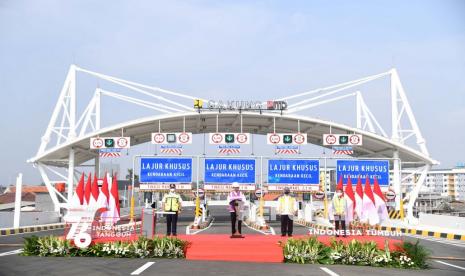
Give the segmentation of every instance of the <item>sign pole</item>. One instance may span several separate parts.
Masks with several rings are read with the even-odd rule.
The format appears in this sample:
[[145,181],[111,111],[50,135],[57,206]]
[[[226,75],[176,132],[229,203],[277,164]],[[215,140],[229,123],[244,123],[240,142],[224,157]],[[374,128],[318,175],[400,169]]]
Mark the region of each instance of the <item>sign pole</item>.
[[19,228],[20,224],[20,216],[22,188],[22,173],[19,173],[19,174],[16,180],[15,202],[14,209],[14,214],[13,227],[15,228]]
[[133,159],[133,164],[132,169],[133,167],[132,174],[132,187],[131,192],[130,209],[130,222],[133,223],[134,223],[134,208],[135,202],[134,195],[135,177],[135,160],[137,157],[138,156],[134,156]]
[[196,196],[195,213],[195,218],[200,217],[200,205],[199,188],[199,172],[200,158],[201,157],[197,156],[197,160],[196,177]]
[[259,206],[259,216],[263,218],[264,208],[264,201],[263,194],[264,196],[263,187],[263,156],[260,156],[260,188],[261,192]]
[[327,159],[325,155],[324,160],[324,194],[325,194],[324,199],[324,217],[325,219],[328,218],[328,206],[327,183],[327,176],[326,178],[327,170]]

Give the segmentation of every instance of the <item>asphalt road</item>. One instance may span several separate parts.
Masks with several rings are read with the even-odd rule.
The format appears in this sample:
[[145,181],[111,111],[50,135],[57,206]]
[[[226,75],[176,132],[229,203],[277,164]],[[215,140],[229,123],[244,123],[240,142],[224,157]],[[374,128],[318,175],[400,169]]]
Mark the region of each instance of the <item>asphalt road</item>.
[[[465,261],[451,260],[439,260],[446,264],[431,260],[431,268],[426,270],[410,270],[364,267],[331,265],[330,266],[314,265],[272,264],[198,261],[159,259],[124,259],[102,258],[87,258],[81,257],[71,258],[49,257],[44,258],[38,257],[24,257],[17,254],[4,255],[5,252],[10,252],[21,247],[19,246],[8,246],[22,243],[24,236],[32,235],[32,233],[28,233],[2,237],[0,237],[0,275],[125,275],[129,275],[144,266],[149,266],[144,270],[139,275],[180,275],[184,274],[195,275],[264,275],[268,276],[277,275],[332,275],[359,275],[363,274],[370,275],[465,275]],[[431,250],[434,257],[452,257],[465,258],[465,243],[440,240],[429,239],[420,239],[420,243]],[[214,222],[212,226],[198,234],[230,234],[230,225],[225,216]],[[33,234],[37,235],[61,235],[64,230],[53,230]],[[294,234],[299,235],[308,233],[308,229],[301,226],[295,225]],[[261,233],[247,227],[243,227],[243,235],[260,235]],[[189,221],[184,219],[178,223],[179,233],[184,232]],[[161,221],[157,228],[157,233],[163,233],[165,229]],[[271,223],[278,235],[280,230],[279,223]],[[416,237],[403,237],[403,239],[415,241]],[[151,266],[148,262],[154,262]],[[330,269],[326,271],[322,269]]]

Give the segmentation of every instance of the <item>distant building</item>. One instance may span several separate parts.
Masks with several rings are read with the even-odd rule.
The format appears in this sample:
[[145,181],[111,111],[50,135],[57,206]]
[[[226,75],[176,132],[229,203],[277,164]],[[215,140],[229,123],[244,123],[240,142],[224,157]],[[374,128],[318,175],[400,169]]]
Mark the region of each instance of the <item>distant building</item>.
[[[54,211],[54,206],[48,192],[47,187],[43,186],[37,186],[23,185],[21,193],[21,206],[35,206],[35,211]],[[16,195],[16,186],[10,186],[5,189],[4,193],[0,195],[0,210],[7,211],[14,208],[15,199]]]
[[[465,201],[465,168],[455,168],[449,169],[432,170],[428,173],[424,184],[421,190],[422,193],[433,193],[438,194],[443,197],[447,197],[451,201]],[[402,172],[403,177],[403,181],[404,193],[411,191],[413,189],[415,181],[417,181],[420,176],[420,172],[410,176],[411,172],[407,171]]]

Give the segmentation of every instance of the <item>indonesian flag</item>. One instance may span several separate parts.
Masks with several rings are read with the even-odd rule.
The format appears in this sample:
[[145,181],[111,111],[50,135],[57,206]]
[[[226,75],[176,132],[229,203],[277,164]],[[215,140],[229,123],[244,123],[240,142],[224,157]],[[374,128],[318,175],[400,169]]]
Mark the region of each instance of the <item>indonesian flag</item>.
[[98,182],[96,175],[94,175],[93,181],[91,189],[91,194],[89,204],[89,206],[96,207],[100,207],[98,206],[97,205],[99,195],[99,191]]
[[367,175],[366,180],[364,192],[364,196],[362,201],[363,203],[363,217],[362,221],[367,222],[371,225],[375,225],[379,223],[379,219],[375,203],[374,195],[373,194],[368,176]]
[[380,221],[381,222],[388,220],[389,216],[387,210],[386,201],[385,203],[385,198],[380,188],[377,178],[375,178],[374,181],[374,192],[375,204]]
[[355,213],[359,219],[360,220],[362,219],[363,201],[363,191],[361,178],[359,177],[358,179],[356,188],[355,193]]
[[343,180],[341,175],[338,182],[338,183],[336,187],[336,191],[339,190],[343,190]]
[[91,175],[89,172],[89,178],[88,176],[84,191],[84,200],[85,198],[84,204],[89,205],[91,193],[91,186],[92,184],[91,179]]
[[[108,184],[107,177],[107,173],[105,173],[105,175],[103,179],[103,183],[98,197],[97,203],[100,208],[109,208],[109,197],[110,197]],[[103,212],[101,215],[101,220],[106,221],[106,217],[108,217],[108,212]]]
[[347,184],[344,191],[345,193],[345,199],[347,203],[347,207],[346,222],[349,223],[352,221],[353,221],[354,214],[354,210],[356,206],[355,196],[353,191],[351,178],[349,177],[347,181]]
[[112,177],[112,181],[109,200],[109,207],[108,218],[112,220],[113,223],[117,223],[120,219],[120,206],[119,201],[118,188],[116,174]]
[[74,206],[84,205],[84,173],[82,173],[78,184],[71,200],[70,204]]

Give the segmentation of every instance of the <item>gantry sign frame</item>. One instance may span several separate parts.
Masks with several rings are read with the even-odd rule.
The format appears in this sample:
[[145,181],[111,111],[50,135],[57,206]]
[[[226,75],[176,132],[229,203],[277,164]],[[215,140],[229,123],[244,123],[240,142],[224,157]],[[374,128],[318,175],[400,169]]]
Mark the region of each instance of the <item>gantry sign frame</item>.
[[[27,161],[37,167],[54,203],[56,212],[64,205],[59,202],[58,197],[65,203],[71,199],[77,174],[76,168],[89,160],[95,160],[95,169],[98,174],[99,154],[89,148],[89,138],[122,136],[131,137],[131,146],[149,142],[152,132],[159,132],[161,125],[164,132],[190,131],[194,134],[218,132],[240,132],[264,135],[271,132],[282,133],[300,132],[307,135],[308,143],[322,146],[322,136],[327,133],[342,134],[363,134],[363,146],[355,147],[353,157],[366,158],[390,158],[402,161],[402,168],[414,168],[413,173],[421,174],[408,195],[407,218],[413,219],[413,205],[431,167],[440,163],[430,156],[425,142],[395,68],[380,74],[323,88],[313,90],[278,99],[287,103],[287,109],[278,111],[256,110],[214,110],[194,108],[193,103],[198,99],[208,102],[205,99],[102,74],[71,65],[50,120],[35,156]],[[366,104],[360,91],[350,91],[363,84],[385,77],[390,77],[390,110],[391,132],[389,136]],[[101,126],[101,99],[104,95],[127,103],[153,110],[154,115],[111,125]],[[303,111],[318,106],[330,103],[354,96],[356,100],[355,112],[356,127],[303,115]],[[77,72],[90,75],[101,80],[118,85],[134,94],[126,95],[123,91],[113,92],[97,87],[91,99],[81,114],[77,112],[76,76]],[[401,165],[399,161],[393,161],[393,184],[396,194],[401,194],[401,186],[411,175],[405,177],[401,176]],[[67,182],[68,193],[66,197],[57,192],[52,184],[57,182]],[[60,169],[66,168],[67,173],[63,173]]]

